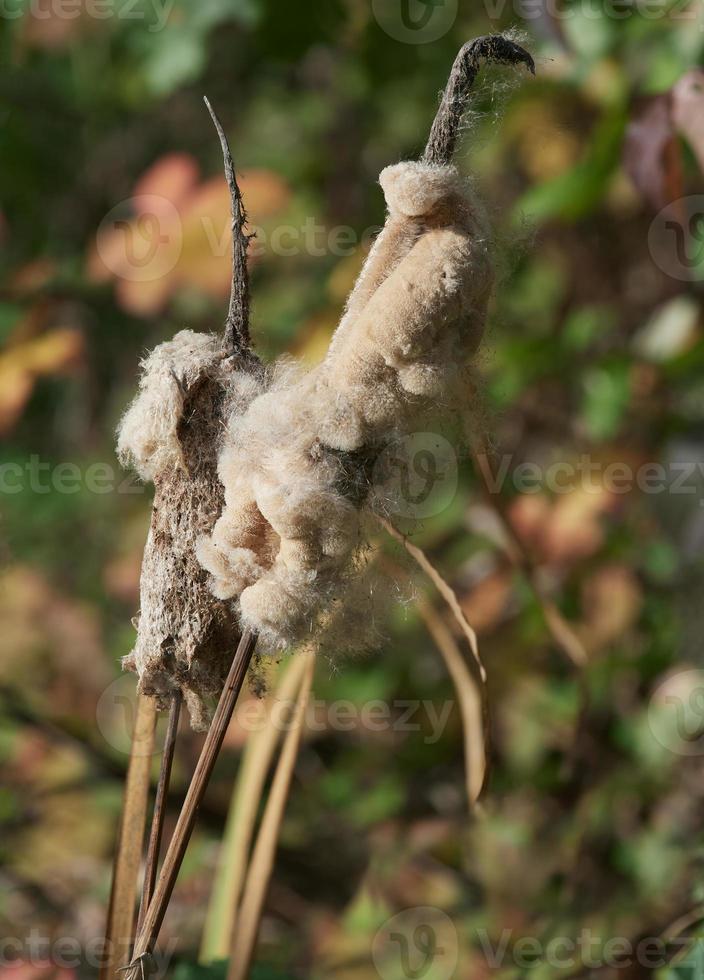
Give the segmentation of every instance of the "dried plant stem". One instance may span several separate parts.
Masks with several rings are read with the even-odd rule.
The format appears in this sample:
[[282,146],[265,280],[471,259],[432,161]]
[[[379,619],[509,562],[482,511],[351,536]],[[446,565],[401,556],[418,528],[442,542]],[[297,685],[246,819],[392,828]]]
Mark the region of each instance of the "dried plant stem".
[[152,897],[155,884],[164,823],[165,812],[179,720],[182,697],[179,689],[172,694],[167,727],[163,745],[161,767],[155,797],[150,834],[148,844],[137,928],[138,933]]
[[418,608],[428,630],[443,658],[456,690],[463,723],[466,787],[469,804],[472,809],[477,802],[486,782],[488,753],[485,746],[485,727],[483,705],[480,693],[453,634],[444,619],[428,601],[421,601]]
[[274,707],[279,703],[287,703],[295,698],[307,667],[306,656],[293,656],[272,695],[268,698],[265,706],[266,722],[248,737],[243,755],[233,796],[205,924],[200,955],[201,962],[207,963],[228,957],[255,824],[267,774],[281,733],[278,725],[273,722]]
[[207,97],[203,99],[216,129],[220,142],[223,156],[225,175],[230,193],[231,205],[231,225],[233,246],[231,288],[227,315],[224,330],[224,347],[228,354],[236,355],[251,354],[251,343],[249,329],[249,312],[250,303],[247,264],[247,251],[250,237],[244,231],[247,220],[247,216],[239,186],[236,179],[231,151],[223,128]]
[[445,165],[450,164],[455,148],[468,93],[473,84],[482,62],[497,62],[514,65],[523,64],[534,74],[536,65],[528,52],[502,35],[487,35],[466,43],[456,57],[438,111],[434,120],[422,159],[425,164]]
[[180,814],[166,853],[153,896],[136,939],[130,968],[126,980],[136,980],[140,976],[140,960],[152,953],[195,822],[196,816],[219,752],[256,645],[256,635],[246,630],[241,638],[223,689],[214,717],[207,735]]
[[133,932],[138,877],[142,858],[143,842],[146,824],[152,759],[156,721],[156,704],[152,698],[138,694],[130,757],[124,793],[123,808],[116,850],[106,933],[106,958],[100,970],[100,980],[113,980],[119,975],[117,971],[129,961]]
[[[163,826],[164,805],[169,779],[180,706],[180,695],[171,702],[170,717],[150,837],[139,925],[127,977],[137,977],[156,941],[208,781],[219,751],[256,644],[256,636],[247,630],[241,637],[227,677],[156,884],[155,878]],[[235,174],[231,152],[223,129],[209,102],[205,99],[222,147],[225,173],[231,199],[233,249],[231,293],[224,328],[223,351],[226,356],[255,359],[251,351],[249,329],[249,287],[246,256],[249,237],[245,234],[246,214]],[[180,493],[166,492],[159,508],[159,520],[181,526],[174,516],[193,511],[195,524],[222,509],[222,489],[216,476],[218,417],[213,426],[183,424],[179,434],[187,460],[189,455],[184,440],[207,445],[211,454],[196,453],[196,458],[204,457],[196,480],[191,469],[177,487]],[[128,775],[126,798],[110,913],[109,936],[131,938],[136,880],[141,852],[149,782],[139,797]],[[170,608],[178,632],[191,618],[181,596],[192,597],[199,584],[197,577],[184,571],[189,560],[196,560],[188,548],[186,562],[175,560],[174,540],[168,535],[149,535],[143,569],[160,557],[153,552],[155,539],[167,543],[167,582],[174,596]],[[222,406],[222,391],[207,377],[195,386],[184,414],[190,422],[201,415],[208,420]],[[226,648],[207,627],[204,635],[198,637],[202,652],[209,641],[214,655]],[[153,733],[156,709],[154,698],[140,698],[141,713],[149,713]],[[162,612],[168,600],[163,588],[152,596],[155,613]],[[103,980],[111,980],[118,965],[114,955],[103,973]],[[220,640],[233,624],[224,616]],[[137,835],[136,816],[141,818],[141,831]],[[208,529],[198,525],[198,534]],[[191,507],[198,500],[200,507]]]
[[232,938],[231,954],[227,980],[246,980],[254,954],[264,902],[271,876],[279,832],[304,726],[304,721],[314,672],[315,658],[311,649],[298,654],[305,666],[294,710],[276,769],[246,878],[243,901]]

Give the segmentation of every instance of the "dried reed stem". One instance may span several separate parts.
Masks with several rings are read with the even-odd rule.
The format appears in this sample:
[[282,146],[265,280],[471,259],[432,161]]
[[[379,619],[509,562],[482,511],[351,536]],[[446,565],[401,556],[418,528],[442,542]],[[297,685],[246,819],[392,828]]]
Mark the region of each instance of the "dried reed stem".
[[428,577],[441,595],[467,642],[474,662],[474,671],[470,670],[453,634],[444,620],[429,602],[422,600],[419,604],[419,611],[444,661],[456,691],[463,723],[466,785],[469,807],[474,809],[488,780],[490,768],[490,749],[491,741],[489,701],[486,686],[486,672],[480,657],[476,634],[465,616],[454,591],[419,547],[413,544],[387,519],[380,518],[381,524],[394,539],[401,543]]
[[486,671],[480,656],[477,637],[476,633],[469,623],[459,603],[456,593],[430,561],[422,550],[414,544],[386,518],[378,517],[379,521],[386,531],[405,548],[431,580],[449,607],[468,642],[482,683],[486,683]]
[[275,689],[267,700],[265,724],[247,739],[231,804],[205,925],[200,954],[200,962],[207,963],[228,958],[245,876],[254,828],[267,774],[281,733],[272,718],[275,706],[280,703],[286,704],[296,697],[308,663],[304,656],[293,656]]
[[121,967],[129,961],[133,932],[138,877],[142,858],[143,843],[146,824],[156,717],[156,705],[154,699],[138,694],[130,755],[125,786],[123,807],[113,868],[113,876],[106,931],[106,957],[100,969],[100,980],[115,980]]
[[232,947],[227,980],[246,980],[254,954],[262,911],[271,876],[278,837],[304,726],[304,721],[314,672],[315,658],[313,651],[307,650],[297,654],[305,663],[305,669],[290,724],[277,765],[245,882],[244,895],[232,941]]
[[164,823],[165,811],[175,747],[182,697],[181,692],[177,690],[173,692],[169,713],[167,729],[164,740],[161,765],[155,798],[154,807],[146,857],[143,883],[137,927],[138,933],[152,897],[155,884]]
[[216,129],[222,149],[225,175],[230,193],[231,205],[231,223],[233,250],[232,257],[231,289],[224,331],[224,347],[229,355],[250,355],[251,345],[249,327],[250,301],[247,265],[247,251],[250,237],[245,232],[247,217],[240,189],[236,179],[233,160],[228,141],[222,126],[208,99],[204,96],[204,101]]
[[419,605],[419,611],[429,632],[442,656],[456,691],[463,724],[466,790],[470,808],[474,809],[486,783],[488,774],[486,738],[487,725],[485,720],[483,700],[456,640],[445,620],[428,601],[422,601]]
[[250,662],[256,645],[256,635],[247,630],[243,634],[232,662],[213,720],[209,729],[172,837],[167,849],[152,900],[149,905],[136,940],[132,959],[126,980],[136,980],[140,975],[141,960],[152,953],[195,822],[198,809],[206,789],[217,758]]

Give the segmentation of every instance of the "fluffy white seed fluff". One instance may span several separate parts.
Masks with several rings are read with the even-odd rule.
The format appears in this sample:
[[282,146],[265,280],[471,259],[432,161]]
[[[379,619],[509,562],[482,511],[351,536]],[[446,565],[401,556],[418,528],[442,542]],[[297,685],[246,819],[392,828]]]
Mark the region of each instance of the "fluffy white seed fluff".
[[134,469],[146,482],[152,482],[157,474],[170,468],[183,466],[182,448],[177,435],[178,425],[182,415],[185,395],[192,384],[206,372],[217,371],[221,360],[220,343],[216,336],[183,330],[172,339],[159,345],[142,360],[140,367],[139,391],[119,423],[118,430],[117,452],[121,463]]
[[211,534],[197,542],[197,558],[210,573],[214,595],[239,602],[241,620],[272,646],[283,647],[315,637],[322,643],[349,649],[369,643],[377,620],[375,604],[381,591],[372,583],[362,527],[363,495],[358,492],[368,464],[394,436],[410,433],[430,410],[456,415],[466,413],[466,371],[483,333],[492,278],[487,229],[481,207],[455,168],[408,162],[385,168],[380,178],[388,209],[385,226],[368,257],[323,363],[305,372],[285,362],[275,367],[265,391],[254,399],[244,413],[231,413],[219,462],[219,475],[224,487],[225,507]]
[[260,370],[223,356],[221,339],[184,330],[168,342],[160,345],[143,361],[138,394],[118,426],[118,451],[122,462],[133,466],[142,478],[155,484],[154,505],[142,565],[137,636],[133,651],[123,661],[124,666],[139,673],[139,690],[156,698],[160,708],[167,708],[172,690],[181,689],[195,729],[205,729],[209,723],[211,701],[219,695],[238,636],[238,623],[232,604],[218,600],[209,589],[208,576],[195,558],[196,541],[211,534],[223,505],[223,490],[216,477],[217,455],[222,436],[222,411],[234,420],[263,389]]

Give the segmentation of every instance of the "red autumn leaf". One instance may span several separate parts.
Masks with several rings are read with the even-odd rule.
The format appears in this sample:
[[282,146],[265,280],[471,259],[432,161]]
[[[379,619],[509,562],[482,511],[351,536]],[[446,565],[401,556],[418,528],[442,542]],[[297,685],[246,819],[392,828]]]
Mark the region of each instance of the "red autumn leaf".
[[[230,196],[225,180],[218,176],[199,183],[197,166],[192,157],[180,153],[166,156],[153,165],[137,182],[131,197],[115,206],[102,222],[88,256],[88,276],[95,282],[115,281],[118,301],[125,310],[145,316],[152,315],[164,308],[172,296],[182,288],[194,288],[216,299],[226,297],[230,287],[231,265]],[[256,224],[282,212],[289,202],[289,189],[275,172],[258,169],[237,175],[252,223]],[[257,256],[250,254],[249,261],[256,261]]]

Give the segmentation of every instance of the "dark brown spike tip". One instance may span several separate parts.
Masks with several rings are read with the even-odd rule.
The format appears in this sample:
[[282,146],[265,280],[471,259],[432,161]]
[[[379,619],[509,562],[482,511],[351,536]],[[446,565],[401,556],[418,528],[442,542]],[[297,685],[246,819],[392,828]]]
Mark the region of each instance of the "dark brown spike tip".
[[250,307],[249,282],[247,264],[247,252],[249,237],[244,231],[247,221],[247,216],[237,179],[229,143],[219,119],[207,97],[203,95],[203,100],[214,124],[221,145],[225,175],[230,194],[231,203],[232,255],[232,275],[230,296],[224,331],[224,349],[227,354],[233,356],[251,356],[251,342],[249,329]]
[[454,152],[467,97],[481,66],[485,61],[513,65],[525,65],[531,73],[535,75],[535,63],[529,52],[505,36],[499,34],[483,36],[465,44],[455,59],[441,103],[432,126],[422,161],[429,164],[446,165],[450,163]]

